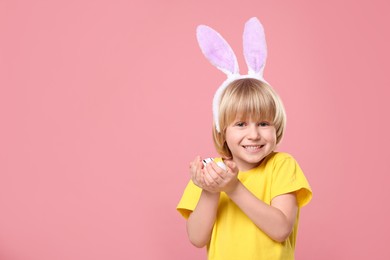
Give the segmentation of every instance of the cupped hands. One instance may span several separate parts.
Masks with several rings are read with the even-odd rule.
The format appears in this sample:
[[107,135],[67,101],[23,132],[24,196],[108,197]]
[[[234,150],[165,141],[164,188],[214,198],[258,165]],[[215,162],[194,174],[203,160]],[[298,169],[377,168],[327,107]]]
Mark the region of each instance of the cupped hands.
[[210,162],[204,165],[200,156],[197,156],[190,164],[190,173],[193,183],[204,190],[214,193],[224,192],[228,193],[234,190],[237,186],[239,182],[237,177],[238,173],[238,169],[235,163],[231,160],[226,159],[224,162],[226,166],[226,171],[220,167],[213,161]]

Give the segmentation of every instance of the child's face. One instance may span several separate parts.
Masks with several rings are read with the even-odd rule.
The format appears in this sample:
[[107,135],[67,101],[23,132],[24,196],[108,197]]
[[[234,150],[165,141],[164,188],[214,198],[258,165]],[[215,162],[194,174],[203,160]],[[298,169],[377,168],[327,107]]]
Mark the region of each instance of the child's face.
[[226,142],[232,154],[233,159],[240,171],[246,171],[257,167],[266,156],[273,152],[276,146],[276,130],[272,123],[267,121],[254,121],[250,119],[243,120],[239,118],[231,123],[226,129]]

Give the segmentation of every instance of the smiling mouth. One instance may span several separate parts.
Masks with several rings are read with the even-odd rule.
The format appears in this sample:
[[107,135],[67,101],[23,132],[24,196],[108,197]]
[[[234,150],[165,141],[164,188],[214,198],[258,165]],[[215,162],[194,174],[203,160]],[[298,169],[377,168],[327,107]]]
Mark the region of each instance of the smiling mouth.
[[249,151],[255,151],[259,150],[265,146],[266,145],[244,145],[243,148]]

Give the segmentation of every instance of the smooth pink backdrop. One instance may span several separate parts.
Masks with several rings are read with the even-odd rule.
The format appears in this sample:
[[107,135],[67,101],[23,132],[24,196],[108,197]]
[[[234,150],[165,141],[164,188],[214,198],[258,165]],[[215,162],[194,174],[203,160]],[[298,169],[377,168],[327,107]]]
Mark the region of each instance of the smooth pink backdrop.
[[201,54],[195,39],[195,26],[201,23],[214,27],[227,39],[237,53],[242,73],[246,69],[243,62],[241,39],[244,21],[256,15],[265,26],[269,52],[265,76],[283,98],[288,114],[287,132],[280,149],[294,155],[300,163],[315,192],[312,202],[302,210],[296,255],[299,260],[360,259],[390,259],[388,247],[389,223],[390,172],[387,165],[389,153],[389,62],[390,58],[389,5],[385,0],[307,1],[198,1],[164,1],[72,0],[54,1],[0,0],[0,260],[203,259],[206,252],[191,246],[186,237],[185,222],[174,209],[188,180],[188,162],[197,155],[215,156],[210,134],[212,95],[225,76],[211,66]]

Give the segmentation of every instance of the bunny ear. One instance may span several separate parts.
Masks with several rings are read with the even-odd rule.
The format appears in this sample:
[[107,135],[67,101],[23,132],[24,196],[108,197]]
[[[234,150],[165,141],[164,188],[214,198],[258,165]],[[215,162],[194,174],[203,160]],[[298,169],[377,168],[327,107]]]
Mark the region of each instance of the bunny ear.
[[222,71],[229,76],[229,75],[233,74],[237,74],[239,72],[237,59],[231,47],[221,35],[210,27],[203,25],[199,25],[197,28],[197,37],[199,45],[203,53],[210,62],[216,67]]
[[243,47],[245,59],[248,67],[248,74],[259,74],[262,78],[267,55],[267,48],[266,44],[264,31],[263,27],[260,22],[257,18],[253,17],[246,22],[243,37]]

